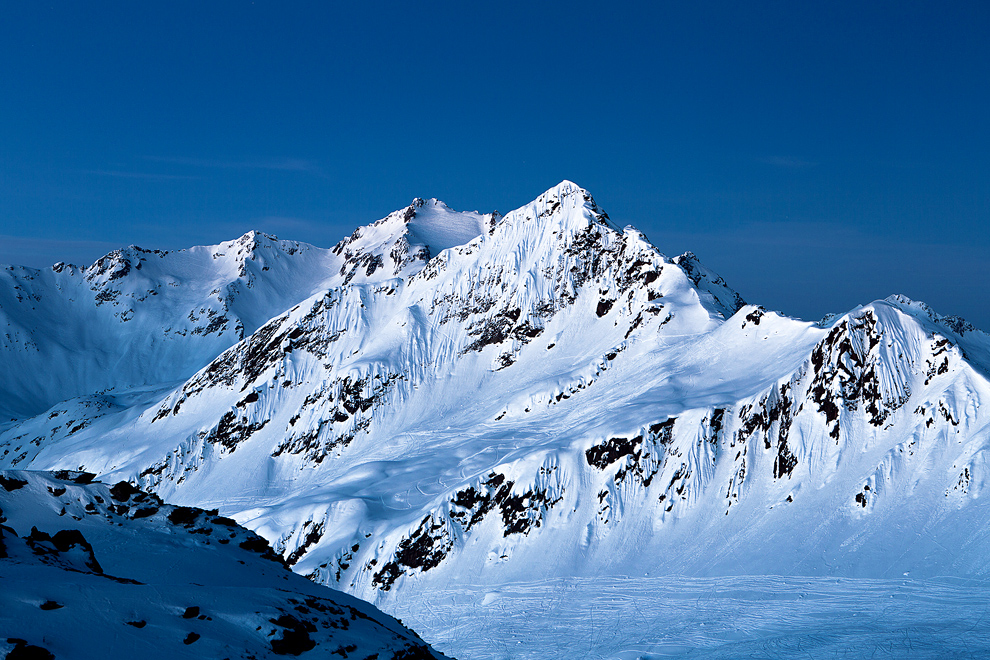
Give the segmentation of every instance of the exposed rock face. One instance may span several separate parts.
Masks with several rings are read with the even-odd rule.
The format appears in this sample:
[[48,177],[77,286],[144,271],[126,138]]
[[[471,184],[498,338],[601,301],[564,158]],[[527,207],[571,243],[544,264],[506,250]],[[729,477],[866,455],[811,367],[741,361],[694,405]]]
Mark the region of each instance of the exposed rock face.
[[[220,337],[241,323],[244,337],[202,357],[195,372],[156,387],[122,387],[71,399],[54,388],[44,396],[59,403],[13,420],[0,434],[0,465],[80,469],[139,484],[169,502],[215,508],[258,532],[297,573],[371,597],[385,597],[440,581],[496,581],[528,576],[652,570],[697,574],[761,572],[856,575],[880,571],[881,547],[902,543],[908,550],[881,570],[932,574],[990,569],[990,554],[972,540],[990,516],[974,505],[988,477],[990,412],[980,405],[990,394],[990,337],[900,296],[866,305],[817,326],[748,305],[690,252],[669,260],[634,229],[619,230],[585,190],[566,181],[506,216],[455,213],[435,200],[417,201],[324,251],[255,235],[239,247],[210,248],[219,260],[236,253],[252,286],[237,291],[275,291],[284,277],[292,284],[281,308],[256,324],[246,315],[196,310],[186,337]],[[107,287],[151,271],[147,256],[109,255],[92,281]]]

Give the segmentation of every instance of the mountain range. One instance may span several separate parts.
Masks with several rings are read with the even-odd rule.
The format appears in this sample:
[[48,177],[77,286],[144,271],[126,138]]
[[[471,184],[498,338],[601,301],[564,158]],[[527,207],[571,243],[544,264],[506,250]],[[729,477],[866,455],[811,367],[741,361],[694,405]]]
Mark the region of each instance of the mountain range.
[[45,271],[7,265],[0,280],[0,469],[88,471],[107,483],[126,481],[174,505],[213,509],[265,538],[289,567],[312,580],[389,607],[404,597],[451,585],[493,585],[537,578],[652,575],[786,575],[878,578],[951,575],[985,576],[990,568],[990,512],[980,499],[990,478],[990,358],[990,335],[896,294],[813,323],[748,304],[692,253],[668,258],[634,227],[619,228],[583,188],[566,181],[506,215],[455,212],[437,200],[418,200],[325,249],[253,232],[221,245],[166,252],[132,247],[112,252],[86,269],[60,263]]

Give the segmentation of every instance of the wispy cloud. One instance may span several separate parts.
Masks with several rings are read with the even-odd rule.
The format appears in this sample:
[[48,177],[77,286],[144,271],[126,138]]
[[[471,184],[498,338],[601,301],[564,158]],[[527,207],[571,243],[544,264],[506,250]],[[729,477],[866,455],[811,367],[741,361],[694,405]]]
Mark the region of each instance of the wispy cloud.
[[789,169],[807,169],[815,167],[820,163],[803,159],[787,156],[779,156],[774,156],[760,157],[756,158],[757,162],[762,164]]
[[155,162],[199,168],[222,169],[257,169],[294,172],[321,173],[320,168],[313,162],[305,159],[295,158],[277,158],[246,160],[212,159],[185,157],[168,157],[146,156],[145,160]]
[[201,178],[194,176],[131,171],[117,170],[84,170],[83,173],[106,177],[136,179],[155,181],[193,180]]

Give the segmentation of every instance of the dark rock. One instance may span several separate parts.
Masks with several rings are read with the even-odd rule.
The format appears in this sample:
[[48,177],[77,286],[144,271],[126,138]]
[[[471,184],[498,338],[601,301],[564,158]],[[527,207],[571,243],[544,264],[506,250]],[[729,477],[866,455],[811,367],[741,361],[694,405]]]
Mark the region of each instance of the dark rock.
[[68,553],[74,550],[81,554],[83,562],[92,572],[103,574],[103,569],[96,559],[92,545],[88,542],[79,530],[68,529],[66,530],[61,530],[51,537],[51,542],[60,553]]
[[175,525],[189,525],[193,524],[202,510],[190,507],[178,506],[172,509],[168,515],[168,520]]
[[221,417],[217,425],[206,438],[207,442],[218,443],[229,450],[234,451],[238,445],[246,441],[255,433],[263,428],[269,422],[268,418],[260,422],[251,423],[245,418],[239,418],[235,411],[230,410]]
[[301,620],[289,614],[284,614],[277,619],[269,621],[283,629],[281,637],[271,641],[272,652],[278,655],[290,655],[297,656],[316,647],[316,642],[310,638],[310,632],[316,632],[316,628],[309,621]]
[[131,496],[138,494],[141,491],[127,481],[121,481],[110,488],[110,494],[112,498],[120,502],[127,502]]
[[308,531],[305,539],[296,550],[292,552],[286,560],[286,565],[291,566],[298,562],[309,549],[322,538],[324,531],[324,525],[322,522],[318,524],[314,525],[312,521],[307,521],[304,525],[303,529]]
[[239,543],[239,547],[250,552],[258,553],[264,558],[278,563],[285,566],[284,559],[279,555],[275,554],[266,540],[258,535],[251,533],[250,537]]
[[585,453],[588,464],[602,470],[624,456],[630,455],[634,453],[643,440],[642,436],[638,436],[630,440],[622,437],[610,438],[604,444],[591,447]]
[[257,402],[260,399],[258,391],[251,391],[246,397],[236,404],[237,407],[242,407],[242,408],[251,403]]
[[7,638],[7,642],[16,645],[6,656],[5,660],[54,660],[54,655],[48,650],[38,646],[28,644],[26,640],[15,638]]
[[745,320],[742,326],[744,329],[748,323],[752,323],[758,326],[761,320],[765,313],[765,309],[758,307],[755,309],[745,317]]
[[417,645],[405,648],[393,653],[392,660],[435,660],[436,656],[435,657],[425,645]]
[[65,481],[71,481],[78,484],[88,484],[93,482],[96,475],[92,473],[82,471],[64,470],[59,470],[54,472],[53,476],[57,479]]
[[424,570],[437,567],[454,546],[444,523],[435,521],[431,515],[427,515],[421,522],[416,531],[400,541],[395,552],[394,560],[386,563],[372,578],[372,583],[380,586],[385,591],[389,590],[397,578],[406,572],[403,567]]
[[0,475],[0,484],[6,491],[11,492],[19,489],[27,485],[27,481],[11,477],[7,477],[3,475]]
[[252,552],[263,553],[270,550],[270,547],[267,542],[262,538],[257,536],[243,541],[239,545],[241,548]]

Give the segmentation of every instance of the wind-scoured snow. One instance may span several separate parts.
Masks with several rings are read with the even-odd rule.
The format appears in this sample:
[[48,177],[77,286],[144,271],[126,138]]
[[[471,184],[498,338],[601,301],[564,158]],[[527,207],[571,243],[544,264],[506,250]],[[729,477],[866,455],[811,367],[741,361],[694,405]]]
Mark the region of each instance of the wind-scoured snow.
[[426,245],[434,256],[447,249],[465,244],[485,233],[494,215],[490,214],[486,215],[475,212],[457,212],[452,210],[439,200],[432,198],[428,200],[417,199],[412,203],[416,213],[409,222],[409,239],[412,244]]
[[[982,578],[990,568],[990,513],[979,500],[990,478],[990,407],[990,337],[957,318],[940,316],[920,303],[895,295],[813,325],[749,304],[691,253],[669,259],[631,226],[621,231],[585,190],[566,181],[506,216],[453,212],[437,200],[419,201],[355,232],[328,252],[312,248],[281,257],[285,271],[257,270],[252,291],[275,291],[291,280],[282,308],[267,294],[253,317],[228,302],[225,319],[271,317],[208,351],[194,339],[174,346],[201,360],[196,370],[173,380],[129,377],[105,392],[58,385],[40,376],[26,389],[50,406],[21,413],[0,430],[0,466],[81,469],[139,484],[173,503],[215,508],[265,537],[296,572],[395,609],[433,593],[489,585],[656,574],[706,577],[768,574],[889,580],[901,576]],[[20,324],[24,341],[44,342],[46,326]],[[113,375],[84,360],[77,368],[113,382]],[[295,260],[302,253],[319,255],[319,266]],[[24,301],[0,310],[14,320]],[[2,378],[31,380],[30,372],[4,373]]]

